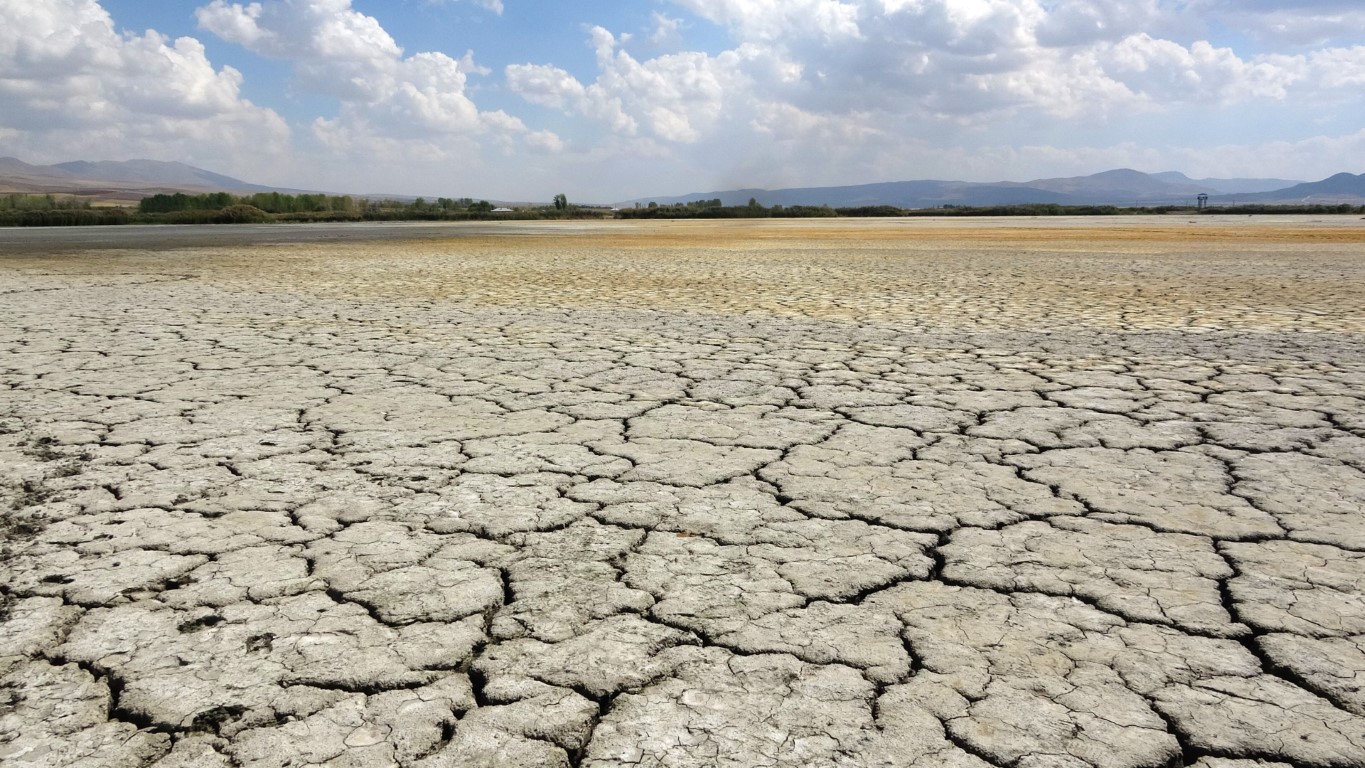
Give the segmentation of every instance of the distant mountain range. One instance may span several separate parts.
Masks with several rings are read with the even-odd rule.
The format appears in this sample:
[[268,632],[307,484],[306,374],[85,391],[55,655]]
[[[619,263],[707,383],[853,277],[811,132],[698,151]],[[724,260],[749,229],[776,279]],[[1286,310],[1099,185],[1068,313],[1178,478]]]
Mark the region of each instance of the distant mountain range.
[[0,157],[0,193],[16,192],[38,194],[51,193],[74,194],[111,202],[135,202],[145,196],[158,193],[227,191],[239,194],[275,191],[291,191],[253,184],[181,163],[147,160],[113,161],[77,161],[48,165],[32,165],[12,157]]
[[1365,175],[1339,174],[1322,181],[1311,183],[1280,179],[1191,179],[1180,172],[1145,173],[1129,169],[1118,169],[1087,176],[1035,180],[1021,183],[1013,182],[980,183],[956,181],[922,180],[846,186],[779,189],[743,189],[631,200],[618,205],[625,207],[653,202],[663,205],[719,198],[724,205],[745,205],[751,198],[766,206],[821,205],[848,207],[888,205],[903,208],[933,208],[946,206],[993,206],[1032,203],[1053,203],[1067,205],[1111,205],[1127,207],[1194,203],[1198,195],[1207,194],[1212,205],[1230,205],[1242,203],[1338,203],[1365,204]]
[[[849,186],[778,189],[745,189],[637,199],[618,204],[624,207],[651,202],[667,204],[716,199],[727,205],[744,205],[752,198],[764,205],[826,205],[844,207],[888,205],[903,208],[932,208],[946,206],[991,206],[1033,203],[1133,206],[1192,204],[1199,194],[1208,194],[1210,205],[1334,203],[1365,204],[1365,175],[1340,174],[1312,183],[1281,179],[1192,179],[1179,172],[1146,173],[1124,168],[1086,176],[989,183],[931,180],[903,181]],[[295,193],[303,191],[262,186],[181,163],[147,160],[113,161],[77,161],[48,165],[32,165],[12,157],[0,157],[0,192],[74,194],[105,202],[133,203],[155,193],[224,191],[240,194],[275,191]],[[404,197],[387,195],[358,195],[362,197]]]
[[1278,203],[1291,202],[1331,204],[1340,203],[1365,204],[1365,174],[1355,175],[1343,172],[1317,182],[1299,184],[1283,189],[1250,194],[1226,195],[1210,198],[1211,202],[1218,204],[1247,203]]

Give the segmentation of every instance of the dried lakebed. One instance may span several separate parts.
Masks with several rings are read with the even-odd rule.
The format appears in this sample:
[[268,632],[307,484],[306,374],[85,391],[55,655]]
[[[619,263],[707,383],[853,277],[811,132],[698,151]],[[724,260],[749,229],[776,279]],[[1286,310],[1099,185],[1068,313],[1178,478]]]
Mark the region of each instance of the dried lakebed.
[[913,766],[927,767],[1352,766],[1365,764],[1365,229],[1359,219],[1169,219],[578,224],[0,232],[0,586],[0,763],[18,766]]

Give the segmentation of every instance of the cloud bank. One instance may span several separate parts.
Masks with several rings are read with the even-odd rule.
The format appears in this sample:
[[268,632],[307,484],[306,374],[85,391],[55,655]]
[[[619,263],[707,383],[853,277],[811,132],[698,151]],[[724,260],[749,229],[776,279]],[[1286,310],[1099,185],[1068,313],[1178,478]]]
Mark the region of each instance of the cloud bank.
[[[376,19],[352,9],[350,0],[274,0],[246,5],[216,0],[195,12],[201,28],[262,56],[290,62],[303,88],[336,98],[341,106],[333,117],[316,117],[311,127],[317,140],[339,152],[362,151],[368,156],[422,151],[430,159],[486,148],[486,141],[507,148],[520,141],[523,147],[538,149],[557,147],[557,138],[548,132],[529,130],[521,120],[501,110],[481,111],[466,92],[470,74],[485,75],[490,71],[476,64],[471,51],[458,60],[442,52],[423,52],[407,55]],[[500,12],[501,4],[483,4]]]
[[113,159],[174,154],[178,160],[204,161],[236,153],[267,157],[287,151],[291,130],[279,113],[254,104],[241,95],[242,74],[231,67],[213,67],[201,42],[188,36],[172,40],[151,30],[139,35],[117,32],[108,13],[94,0],[48,0],[42,3],[0,0],[0,133],[5,151],[40,159],[105,158]]
[[[1325,175],[1359,162],[1365,104],[1365,11],[1353,0],[1302,0],[1290,11],[1272,0],[671,0],[642,19],[604,6],[598,22],[554,30],[591,53],[588,58],[480,45],[477,34],[453,50],[406,50],[395,31],[414,10],[407,4],[368,16],[346,0],[211,1],[192,9],[198,35],[287,69],[288,92],[313,105],[306,111],[283,101],[258,106],[245,98],[242,72],[212,63],[200,38],[120,32],[96,0],[0,1],[0,150],[33,156],[292,157],[332,186],[430,189],[455,177],[473,194],[544,198],[560,187],[601,199],[736,186],[848,183],[932,176],[978,180],[1092,172],[1125,164],[1153,171],[1177,167],[1197,175]],[[525,25],[530,5],[520,0],[468,0],[421,5],[425,14],[447,6],[483,16],[482,25]],[[1204,124],[1222,127],[1212,138],[1201,134]]]

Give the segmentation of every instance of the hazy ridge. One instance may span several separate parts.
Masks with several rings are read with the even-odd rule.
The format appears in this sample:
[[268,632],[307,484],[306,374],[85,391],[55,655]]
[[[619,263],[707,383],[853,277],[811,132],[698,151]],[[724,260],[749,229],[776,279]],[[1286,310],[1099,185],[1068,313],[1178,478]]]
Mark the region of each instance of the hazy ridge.
[[1209,195],[1209,202],[1217,206],[1244,203],[1365,203],[1365,175],[1340,174],[1312,183],[1281,179],[1191,179],[1181,172],[1145,173],[1130,169],[1117,169],[1086,176],[991,183],[936,180],[921,180],[845,186],[794,188],[770,190],[756,188],[641,198],[620,203],[625,206],[655,202],[661,205],[719,198],[726,205],[744,205],[752,198],[764,205],[827,205],[841,207],[886,205],[904,208],[930,208],[946,206],[990,206],[1029,203],[1053,203],[1065,205],[1112,205],[1119,206],[1192,205],[1200,194]]
[[[1208,195],[1212,205],[1232,205],[1242,203],[1340,203],[1365,204],[1365,174],[1340,173],[1317,182],[1270,178],[1192,179],[1178,171],[1146,173],[1131,169],[1116,169],[1085,176],[1038,179],[1026,182],[972,182],[945,180],[912,180],[841,186],[768,189],[752,188],[639,198],[618,203],[622,208],[654,202],[663,205],[719,198],[724,205],[745,205],[751,198],[766,206],[827,205],[835,207],[890,206],[905,208],[931,208],[947,206],[990,206],[1042,203],[1069,205],[1113,205],[1118,207],[1192,204],[1198,195]],[[10,156],[0,158],[0,192],[74,194],[108,202],[132,202],[154,193],[224,191],[236,193],[301,191],[263,186],[182,163],[147,160],[111,161],[72,161],[49,165],[34,165]]]

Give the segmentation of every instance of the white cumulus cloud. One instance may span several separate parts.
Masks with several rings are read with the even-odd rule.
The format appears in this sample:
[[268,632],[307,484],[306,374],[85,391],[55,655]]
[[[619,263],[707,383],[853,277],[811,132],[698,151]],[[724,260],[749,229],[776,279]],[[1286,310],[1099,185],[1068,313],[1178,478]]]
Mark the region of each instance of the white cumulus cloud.
[[586,86],[565,70],[551,65],[512,65],[505,70],[508,87],[530,102],[577,112],[607,125],[616,133],[631,136],[643,130],[664,141],[688,143],[696,141],[743,107],[743,103],[731,103],[731,97],[743,102],[748,88],[741,64],[745,51],[729,51],[713,57],[701,52],[666,54],[642,62],[621,48],[621,39],[599,26],[590,30],[600,72],[597,81]]
[[[1353,132],[1365,116],[1365,9],[1358,0],[915,0],[668,0],[628,14],[615,7],[585,6],[575,13],[596,26],[536,31],[517,52],[478,47],[485,40],[513,40],[523,13],[504,13],[504,0],[431,0],[355,7],[353,0],[202,0],[186,7],[206,34],[284,65],[288,89],[254,82],[250,92],[302,96],[287,107],[296,135],[278,113],[247,101],[241,72],[213,64],[198,39],[119,31],[97,0],[0,1],[0,152],[39,159],[146,156],[181,159],[248,176],[247,158],[276,157],[263,180],[279,180],[293,156],[302,176],[289,185],[356,189],[501,190],[590,187],[593,195],[759,185],[805,185],[940,176],[981,180],[1045,175],[1048,164],[1079,174],[1117,165],[1198,171],[1198,159],[1215,157],[1226,172],[1262,176],[1264,167],[1339,167],[1361,141]],[[404,49],[406,25],[381,22],[414,11],[468,24],[473,52]],[[583,61],[539,40],[555,34],[580,35],[594,55]],[[1189,136],[1227,141],[1219,149],[1177,146]],[[490,12],[452,13],[429,6],[456,3]],[[1347,152],[1306,164],[1318,152]],[[498,76],[482,65],[497,60]]]
[[[730,103],[780,101],[804,111],[834,116],[863,114],[874,120],[917,124],[938,119],[964,124],[995,122],[1022,113],[1097,119],[1185,104],[1228,104],[1260,100],[1278,102],[1295,98],[1357,99],[1354,89],[1365,71],[1356,47],[1325,47],[1308,52],[1246,54],[1178,33],[1188,25],[1191,4],[1203,4],[1254,25],[1281,14],[1274,3],[1251,0],[1172,0],[674,0],[675,4],[726,28],[735,46],[707,59],[732,68],[723,83],[728,88],[748,88],[748,94],[728,91],[719,98]],[[1335,0],[1307,0],[1303,16],[1325,22],[1358,12]],[[628,104],[629,82],[619,76],[620,64],[604,65],[596,87]],[[662,57],[635,62],[644,71],[665,70],[669,64]],[[667,90],[658,91],[657,102],[669,102]]]
[[94,0],[48,0],[40,4],[18,0],[0,0],[0,133],[0,140],[13,153],[40,160],[63,160],[81,156],[102,159],[148,157],[205,162],[217,168],[236,157],[235,169],[252,168],[252,159],[267,159],[286,150],[290,133],[285,121],[272,110],[256,106],[241,95],[242,74],[229,67],[213,68],[200,41],[187,37],[171,40],[153,31],[136,34],[117,32],[108,13]]
[[[587,40],[596,53],[596,73],[587,79],[549,60],[506,67],[505,87],[527,101],[604,128],[596,144],[621,149],[665,156],[680,169],[719,167],[718,184],[820,183],[913,177],[929,172],[996,179],[1044,154],[1009,154],[997,142],[1010,133],[1021,143],[1041,138],[1057,142],[1057,158],[1093,137],[1165,115],[1184,121],[1230,109],[1295,109],[1322,114],[1334,105],[1358,106],[1365,78],[1365,52],[1346,34],[1306,50],[1295,35],[1248,51],[1205,39],[1214,25],[1256,33],[1285,16],[1283,4],[1264,0],[670,0],[683,19],[668,30],[710,23],[729,36],[722,50],[688,51],[686,36],[665,55],[650,53],[651,30],[638,42],[622,32],[594,26]],[[1360,11],[1354,0],[1306,0],[1297,18],[1308,28],[1349,21]],[[1098,161],[1105,152],[1075,154]],[[1186,158],[1168,146],[1163,156]]]
[[271,0],[246,4],[216,0],[195,12],[201,28],[260,55],[289,62],[305,88],[334,96],[341,102],[337,114],[314,120],[314,134],[332,150],[371,153],[377,147],[398,148],[407,140],[440,158],[468,152],[484,139],[497,148],[522,138],[541,150],[556,145],[545,133],[530,130],[521,120],[502,111],[481,111],[468,94],[469,76],[488,74],[488,70],[475,63],[471,52],[458,60],[442,52],[419,52],[409,56],[376,19],[352,8],[351,0]]

